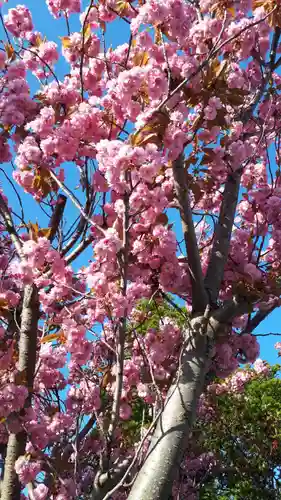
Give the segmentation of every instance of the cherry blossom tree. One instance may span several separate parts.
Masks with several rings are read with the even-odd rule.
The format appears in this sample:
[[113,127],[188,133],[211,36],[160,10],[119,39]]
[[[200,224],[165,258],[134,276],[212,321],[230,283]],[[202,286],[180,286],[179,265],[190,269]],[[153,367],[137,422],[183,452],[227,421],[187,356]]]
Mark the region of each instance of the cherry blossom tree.
[[[1,234],[0,357],[0,440],[3,463],[2,500],[53,498],[59,500],[74,498],[148,500],[183,498],[179,473],[203,391],[214,376],[227,377],[242,363],[254,363],[260,352],[254,329],[280,304],[281,228],[280,140],[281,82],[281,0],[91,0],[81,5],[80,0],[46,0],[50,21],[64,20],[65,29],[55,41],[49,40],[33,26],[32,12],[25,6],[2,5],[1,17],[3,32],[0,49],[1,92],[0,96],[1,126],[0,141],[2,184],[0,195]],[[110,47],[110,33],[113,26],[129,34],[126,44]],[[167,309],[167,303],[178,312],[174,317]],[[32,217],[26,217],[32,205]]]

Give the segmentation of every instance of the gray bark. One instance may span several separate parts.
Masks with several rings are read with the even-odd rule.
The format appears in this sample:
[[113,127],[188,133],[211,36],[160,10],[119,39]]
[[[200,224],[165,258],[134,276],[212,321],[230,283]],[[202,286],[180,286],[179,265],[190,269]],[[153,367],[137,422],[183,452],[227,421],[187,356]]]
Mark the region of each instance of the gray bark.
[[226,182],[223,197],[219,218],[214,234],[214,240],[210,260],[205,278],[205,286],[209,293],[212,305],[216,303],[219,293],[224,273],[226,263],[228,258],[232,229],[234,221],[239,191],[242,171],[229,174]]
[[16,434],[10,434],[8,442],[7,455],[5,461],[4,478],[1,487],[1,500],[19,500],[21,492],[21,486],[16,473],[14,467],[16,461],[19,456],[25,454],[26,437],[24,432]]
[[111,468],[107,473],[102,473],[96,477],[93,487],[91,499],[94,500],[103,500],[105,496],[111,489],[115,487],[117,483],[121,480],[127,469],[131,461],[127,459],[120,463],[116,466]]
[[208,302],[208,299],[204,285],[204,282],[197,241],[193,220],[192,212],[190,204],[186,172],[184,164],[184,157],[182,153],[173,163],[173,172],[176,196],[180,210],[183,233],[185,241],[190,276],[192,288],[192,301],[193,311],[197,313],[201,312],[203,313]]
[[172,484],[186,448],[187,442],[195,416],[198,399],[201,394],[209,361],[208,337],[190,329],[187,335],[190,341],[184,349],[178,376],[170,388],[163,412],[157,424],[145,462],[138,475],[127,500],[167,500],[171,492]]
[[[19,371],[22,373],[25,380],[25,384],[31,394],[34,376],[36,360],[37,327],[39,316],[39,308],[38,295],[36,287],[32,285],[27,285],[24,290],[23,305],[22,309],[19,348]],[[27,438],[26,433],[23,431],[16,434],[10,433],[8,441],[5,463],[4,477],[1,490],[1,500],[20,500],[21,486],[14,468],[17,458],[25,453],[26,440]],[[25,403],[25,408],[29,406],[31,402],[30,394]]]

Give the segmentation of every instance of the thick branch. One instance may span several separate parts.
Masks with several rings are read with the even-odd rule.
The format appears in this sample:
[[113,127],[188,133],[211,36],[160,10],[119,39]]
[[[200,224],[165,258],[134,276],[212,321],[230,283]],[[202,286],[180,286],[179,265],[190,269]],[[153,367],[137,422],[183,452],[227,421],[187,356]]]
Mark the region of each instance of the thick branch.
[[252,305],[243,298],[233,296],[233,299],[225,303],[220,309],[216,310],[213,316],[213,320],[218,322],[223,325],[231,325],[235,318],[243,315],[252,311]]
[[[19,348],[19,371],[22,373],[24,382],[30,393],[32,392],[36,360],[37,331],[37,327],[39,316],[39,305],[37,289],[34,285],[27,285],[24,290],[23,305],[22,309]],[[16,434],[10,434],[8,442],[2,491],[1,500],[19,500],[21,487],[16,473],[14,469],[15,462],[19,456],[25,453],[26,439],[26,433],[23,431]],[[25,408],[31,404],[31,399],[29,395],[25,403]]]
[[66,263],[69,264],[75,260],[93,241],[93,236],[88,236],[87,238],[83,239],[79,245],[65,258]]
[[61,189],[67,196],[71,201],[73,204],[79,211],[82,216],[91,226],[96,228],[97,229],[105,236],[105,230],[100,226],[94,222],[90,216],[88,216],[84,208],[81,204],[77,197],[71,192],[63,182],[58,179],[54,172],[50,171],[50,175]]
[[[81,430],[78,435],[77,440],[77,445],[80,445],[83,440],[93,427],[96,422],[96,417],[97,416],[93,415],[92,416]],[[73,442],[69,442],[63,451],[62,455],[61,456],[61,461],[63,462],[68,460],[71,455],[73,451]]]
[[275,68],[276,54],[278,46],[278,44],[281,34],[281,28],[277,26],[275,29],[275,30],[272,42],[270,54],[270,62],[269,60],[270,69],[273,71]]
[[112,468],[106,473],[99,475],[93,486],[92,495],[92,500],[103,500],[106,494],[119,482],[126,471],[130,463],[130,460],[124,460],[123,462]]
[[261,310],[256,313],[254,317],[250,318],[243,332],[244,333],[252,333],[267,316],[277,308],[277,305],[273,305],[271,308],[265,311],[261,311]]
[[19,500],[21,495],[21,486],[16,473],[14,467],[17,458],[25,453],[26,440],[26,436],[25,431],[17,434],[10,434],[7,447],[7,454],[5,459],[4,470],[4,477],[3,481],[1,485],[1,500]]
[[108,439],[110,444],[113,439],[115,429],[119,419],[119,415],[121,398],[123,382],[124,366],[124,348],[125,342],[126,324],[126,320],[122,319],[120,325],[118,329],[118,336],[116,352],[116,383],[111,413],[111,419],[110,424],[108,430]]
[[207,302],[207,295],[204,287],[204,283],[199,253],[195,231],[190,204],[186,174],[184,166],[184,158],[182,154],[173,163],[173,170],[176,195],[180,210],[182,225],[186,248],[192,287],[192,301],[194,312],[204,312]]
[[214,240],[210,260],[205,279],[205,285],[210,297],[212,304],[215,304],[217,300],[228,256],[232,229],[234,221],[240,185],[241,172],[236,172],[228,175],[228,176],[225,186],[219,218],[214,235]]

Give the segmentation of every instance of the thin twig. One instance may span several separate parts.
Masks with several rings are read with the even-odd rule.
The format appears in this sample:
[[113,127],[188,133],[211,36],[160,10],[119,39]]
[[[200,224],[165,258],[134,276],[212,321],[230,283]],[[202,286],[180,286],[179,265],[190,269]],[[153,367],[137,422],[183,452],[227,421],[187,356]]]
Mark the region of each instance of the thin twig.
[[1,193],[0,194],[0,213],[2,216],[4,220],[5,226],[8,233],[9,233],[12,240],[16,249],[18,255],[23,261],[25,258],[22,249],[22,243],[15,228],[10,212],[4,199]]
[[106,234],[103,228],[94,222],[86,213],[83,207],[78,199],[67,187],[62,181],[60,181],[54,172],[50,170],[50,175],[55,181],[62,190],[69,198],[76,207],[87,222],[92,226],[99,230],[105,236]]
[[14,184],[11,180],[7,174],[4,170],[5,169],[0,168],[0,169],[4,175],[7,181],[8,181],[12,188],[15,193],[19,203],[21,211],[21,217],[17,216],[20,220],[24,221],[24,211],[22,203],[22,201],[18,192]]
[[181,218],[187,254],[188,263],[190,271],[190,276],[192,288],[192,302],[194,311],[201,312],[205,309],[208,299],[205,289],[202,270],[199,253],[190,204],[187,181],[186,171],[184,167],[184,158],[182,153],[173,163],[173,171],[175,186],[176,197],[179,204]]
[[82,102],[84,99],[84,87],[83,74],[83,70],[85,51],[85,31],[86,25],[90,12],[91,9],[93,5],[93,0],[91,0],[90,4],[87,11],[83,24],[82,29],[82,47],[80,64],[80,68],[79,73],[80,71],[81,89],[81,96]]
[[[119,418],[120,404],[123,382],[124,352],[125,338],[127,322],[126,313],[120,322],[116,350],[116,369],[117,373],[116,378],[116,386],[113,401],[111,417],[111,421],[108,430],[109,443],[111,442]],[[121,284],[122,295],[126,296],[127,289],[128,271],[129,236],[129,194],[125,192],[124,199],[123,233],[123,250],[119,260],[120,264]]]
[[71,254],[70,254],[65,258],[65,262],[68,264],[69,264],[75,260],[93,241],[95,239],[91,236],[89,236],[89,237],[81,241],[81,243],[73,250]]

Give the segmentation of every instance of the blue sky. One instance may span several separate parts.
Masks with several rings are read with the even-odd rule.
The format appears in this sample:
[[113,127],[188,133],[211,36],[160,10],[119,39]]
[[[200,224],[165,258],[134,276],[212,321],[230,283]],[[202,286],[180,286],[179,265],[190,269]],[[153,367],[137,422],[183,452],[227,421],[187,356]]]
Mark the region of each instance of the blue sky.
[[[7,12],[8,8],[14,7],[18,4],[25,4],[31,11],[35,28],[50,40],[55,41],[60,47],[60,41],[59,36],[63,36],[67,35],[65,20],[63,19],[55,20],[50,14],[46,5],[45,0],[9,0],[7,4],[4,4],[2,10],[4,14]],[[114,47],[127,41],[129,32],[128,25],[120,20],[118,20],[108,26],[106,33],[106,45]],[[36,223],[36,217],[41,228],[47,223],[46,217],[38,209],[38,205],[30,196],[26,196],[20,188],[17,189],[24,200],[25,212],[26,219]],[[261,357],[272,363],[278,362],[277,353],[274,348],[274,343],[281,340],[281,337],[259,337],[261,348]],[[256,333],[267,333],[271,332],[276,333],[281,332],[281,327],[279,327],[279,320],[281,323],[281,313],[277,310],[257,328]],[[11,207],[17,206],[16,197],[1,171],[0,172],[0,180],[5,192],[9,198]],[[69,67],[61,58],[55,69],[58,79],[62,78],[63,74],[69,72]],[[68,201],[66,213],[67,220],[71,223],[78,214],[75,208]],[[77,16],[75,15],[70,17],[70,25],[71,31],[80,31],[81,28]],[[77,265],[87,265],[88,260],[91,256],[91,248],[87,253],[77,261]],[[29,80],[32,92],[38,89],[38,85],[37,80],[32,77]],[[11,177],[12,168],[8,165],[1,166],[5,168],[6,173]],[[74,186],[76,182],[74,168],[69,165],[73,177],[72,182]],[[6,39],[1,27],[0,39]],[[175,218],[175,227],[179,230],[179,221]],[[87,1],[83,1],[83,6],[89,5]]]

